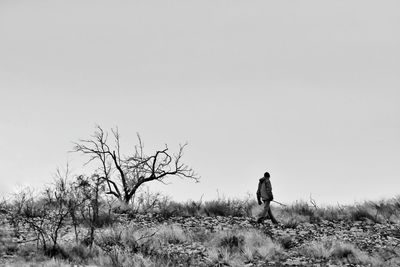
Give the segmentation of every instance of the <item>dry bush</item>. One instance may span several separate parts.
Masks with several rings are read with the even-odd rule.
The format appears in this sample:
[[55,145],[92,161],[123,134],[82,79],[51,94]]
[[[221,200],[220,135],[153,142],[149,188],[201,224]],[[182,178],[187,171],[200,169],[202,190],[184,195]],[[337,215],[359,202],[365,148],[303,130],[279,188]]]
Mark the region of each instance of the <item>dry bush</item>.
[[290,218],[296,218],[296,219],[299,223],[304,222],[308,222],[312,223],[321,221],[321,217],[319,217],[318,210],[319,209],[316,205],[314,201],[313,203],[312,201],[313,205],[309,205],[309,204],[303,201],[299,201],[289,206],[284,207],[280,209],[280,216],[286,218],[286,221],[290,221]]
[[132,199],[132,203],[130,206],[133,212],[136,213],[149,213],[149,212],[153,213],[162,211],[171,201],[169,196],[164,195],[159,192],[151,192],[148,187],[146,187],[142,189],[138,189],[137,193],[135,195]]
[[132,224],[128,225],[121,225],[117,227],[102,229],[96,238],[96,243],[107,256],[114,267],[115,266],[175,266],[176,260],[171,258],[163,252],[163,247],[168,244],[177,244],[191,242],[192,240],[191,236],[184,232],[182,228],[176,225],[165,225],[155,228],[139,228]]
[[305,202],[297,202],[291,206],[279,209],[279,215],[285,217],[296,217],[296,215],[304,216],[309,219],[309,222],[319,222],[320,220],[335,221],[345,220],[352,221],[363,221],[368,220],[377,223],[386,223],[384,222],[397,223],[400,221],[400,196],[385,200],[373,201],[366,201],[362,203],[358,203],[351,205],[342,206],[342,205],[322,207],[318,207],[315,205],[310,205]]
[[206,257],[209,266],[233,266],[237,267],[244,266],[245,264],[246,258],[240,254],[229,251],[227,248],[220,248],[212,247],[207,250],[208,257]]
[[[369,201],[359,204],[343,206],[339,205],[335,206],[318,207],[313,199],[311,205],[304,201],[300,201],[288,206],[273,208],[274,212],[285,227],[291,228],[295,228],[298,224],[306,222],[314,223],[323,220],[332,221],[332,222],[344,220],[353,221],[363,221],[368,220],[377,223],[382,223],[387,222],[396,223],[400,221],[400,197],[396,197],[388,200]],[[253,215],[259,213],[259,207],[253,207]]]
[[4,256],[5,255],[10,255],[15,254],[18,248],[16,243],[11,242],[12,238],[11,233],[5,228],[3,228],[3,225],[0,225],[0,258]]
[[244,244],[245,242],[244,248],[248,251],[254,254],[258,254],[263,259],[267,259],[278,258],[282,254],[283,250],[280,244],[274,242],[262,232],[258,230],[247,230],[242,233],[244,237]]
[[171,244],[176,244],[188,242],[192,240],[189,234],[185,233],[180,226],[174,225],[164,225],[157,228],[138,228],[131,224],[130,225],[115,227],[101,230],[96,238],[96,244],[104,251],[110,253],[117,248],[130,251],[134,253],[139,252],[145,255],[151,255],[156,254],[160,250],[162,245]]
[[164,206],[163,207],[159,212],[162,218],[167,219],[173,216],[180,216],[187,217],[200,216],[202,212],[202,204],[201,200],[199,201],[188,201],[185,203],[180,203],[172,201],[171,201]]
[[316,211],[316,216],[324,220],[330,221],[333,222],[343,220],[345,219],[347,215],[346,214],[344,211],[344,207],[340,206],[336,207],[328,206],[329,207],[319,208]]
[[381,222],[379,218],[378,217],[378,213],[376,209],[370,205],[366,203],[362,204],[358,204],[347,208],[348,218],[349,220],[354,221],[364,221],[368,220],[372,221],[376,223],[380,223]]
[[240,199],[230,199],[222,197],[216,200],[206,201],[203,206],[203,213],[208,216],[225,216],[244,217],[248,217],[252,216],[253,208],[256,202],[249,197],[242,200]]
[[11,226],[12,224],[16,231],[27,240],[37,240],[41,245],[44,251],[53,257],[60,252],[58,243],[63,229],[65,226],[70,212],[69,197],[70,188],[64,180],[56,180],[55,188],[48,188],[36,197],[31,191],[23,191],[16,195],[9,217]]
[[224,231],[215,234],[207,244],[209,248],[207,251],[209,260],[214,264],[228,264],[232,265],[243,266],[246,261],[251,261],[257,258],[263,260],[272,260],[279,259],[284,253],[280,244],[274,243],[272,240],[259,230],[240,230],[236,231]]
[[192,240],[189,234],[184,231],[180,226],[176,225],[163,225],[162,227],[158,229],[156,234],[155,234],[154,238],[158,239],[162,244],[176,244],[188,242]]
[[382,260],[382,259],[377,256],[375,257],[369,256],[367,253],[363,252],[351,244],[333,240],[326,240],[324,241],[316,242],[312,242],[301,247],[300,251],[305,255],[313,258],[330,259],[336,262],[341,263],[345,263],[358,264],[372,266],[386,266]]
[[280,237],[279,236],[277,240],[280,245],[285,249],[289,249],[293,248],[296,244],[293,238],[289,235],[284,235]]
[[391,222],[395,223],[399,222],[400,218],[400,197],[396,197],[388,200],[372,201],[367,201],[362,204],[358,204],[356,207],[360,210],[359,213],[370,213],[364,216],[364,219],[369,219],[375,222]]
[[167,219],[173,216],[181,216],[185,217],[190,216],[224,216],[247,217],[252,217],[252,211],[257,201],[251,199],[248,197],[244,199],[229,199],[224,197],[220,197],[216,200],[207,201],[203,202],[202,199],[195,201],[188,201],[184,203],[172,202],[170,197],[157,193],[152,193],[147,190],[140,192],[133,202],[134,203],[132,209],[139,213],[155,213],[159,214],[161,218]]

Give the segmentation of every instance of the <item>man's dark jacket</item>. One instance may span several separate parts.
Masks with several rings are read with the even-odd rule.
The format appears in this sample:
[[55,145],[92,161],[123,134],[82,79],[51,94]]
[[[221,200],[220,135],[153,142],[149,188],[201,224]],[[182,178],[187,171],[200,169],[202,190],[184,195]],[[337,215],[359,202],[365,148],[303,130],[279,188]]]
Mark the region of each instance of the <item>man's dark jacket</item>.
[[262,177],[259,181],[257,193],[257,198],[258,202],[261,202],[261,198],[264,201],[271,201],[273,200],[272,187],[269,178]]

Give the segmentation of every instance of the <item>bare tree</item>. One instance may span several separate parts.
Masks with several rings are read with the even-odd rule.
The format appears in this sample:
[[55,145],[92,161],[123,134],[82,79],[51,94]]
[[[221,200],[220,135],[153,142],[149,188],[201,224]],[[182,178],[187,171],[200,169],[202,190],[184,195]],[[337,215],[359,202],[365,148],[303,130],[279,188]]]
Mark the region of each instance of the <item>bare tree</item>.
[[31,190],[25,190],[16,195],[10,214],[9,220],[14,227],[16,232],[26,240],[31,238],[31,230],[35,233],[36,238],[29,241],[37,241],[37,245],[41,244],[45,252],[53,256],[59,251],[58,242],[63,229],[67,224],[68,219],[72,206],[70,197],[71,193],[71,188],[67,181],[68,169],[64,178],[58,169],[54,185],[48,187],[36,197]]
[[180,145],[178,152],[175,154],[170,154],[167,145],[162,149],[149,156],[144,153],[144,146],[139,135],[137,135],[139,143],[135,148],[132,156],[121,156],[120,136],[117,128],[111,129],[113,141],[111,145],[108,139],[109,135],[99,126],[97,126],[94,134],[91,139],[84,140],[74,143],[74,151],[82,153],[89,156],[88,162],[97,161],[100,165],[98,170],[100,177],[105,183],[107,188],[106,193],[110,194],[123,201],[129,203],[132,198],[135,194],[140,186],[147,182],[154,181],[164,182],[164,179],[171,176],[175,176],[183,178],[188,178],[198,182],[199,178],[192,168],[182,162],[183,152],[187,144]]
[[77,177],[74,185],[77,195],[79,195],[79,199],[83,200],[85,205],[81,206],[81,214],[83,219],[88,222],[89,226],[89,231],[87,236],[84,241],[91,247],[94,241],[95,229],[100,226],[99,219],[101,203],[102,187],[102,179],[97,175],[95,174],[89,177],[82,175]]

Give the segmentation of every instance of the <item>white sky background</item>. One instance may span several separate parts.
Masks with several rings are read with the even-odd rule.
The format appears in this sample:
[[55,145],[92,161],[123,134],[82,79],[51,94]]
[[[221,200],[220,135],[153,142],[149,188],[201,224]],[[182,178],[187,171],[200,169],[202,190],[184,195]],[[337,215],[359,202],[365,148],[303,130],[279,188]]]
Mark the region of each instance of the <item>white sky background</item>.
[[284,203],[312,197],[319,203],[350,203],[367,199],[391,198],[399,193],[400,129],[400,1],[119,1],[0,1],[0,8],[0,193],[7,194],[22,185],[38,186],[50,182],[57,167],[62,167],[69,161],[74,173],[81,174],[83,157],[66,152],[72,149],[72,141],[90,137],[96,123],[107,129],[118,125],[127,155],[136,142],[136,132],[140,132],[149,153],[167,143],[174,152],[180,143],[189,142],[184,159],[202,176],[201,183],[170,178],[171,185],[153,184],[151,190],[160,190],[178,200],[214,199],[218,193],[227,197],[243,197],[249,192],[255,196],[257,181],[265,171],[270,170],[275,199]]

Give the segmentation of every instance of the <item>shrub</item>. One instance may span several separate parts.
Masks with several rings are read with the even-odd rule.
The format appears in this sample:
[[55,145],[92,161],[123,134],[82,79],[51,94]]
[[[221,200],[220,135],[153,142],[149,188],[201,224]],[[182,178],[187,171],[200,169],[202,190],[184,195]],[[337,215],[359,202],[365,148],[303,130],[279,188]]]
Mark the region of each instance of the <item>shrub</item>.
[[157,232],[155,236],[162,244],[176,244],[183,243],[189,241],[190,241],[190,237],[186,234],[180,226],[176,225],[171,225],[167,226],[164,226],[160,228]]
[[325,240],[320,242],[312,242],[309,244],[305,245],[301,248],[300,252],[309,257],[327,259],[332,259],[339,263],[348,262],[354,264],[358,264],[371,266],[384,266],[384,265],[381,259],[377,257],[372,257],[358,249],[354,245],[337,241],[329,240]]
[[289,210],[290,212],[305,216],[312,217],[313,217],[315,212],[315,208],[311,207],[305,202],[299,201],[301,202],[297,202],[291,206],[290,206]]
[[180,208],[183,206],[175,204],[170,203],[172,204],[166,205],[161,209],[160,209],[158,213],[160,217],[161,218],[165,220],[166,220],[174,216],[178,215],[182,216],[184,213],[182,209]]
[[141,253],[146,256],[157,255],[162,245],[173,244],[178,244],[193,241],[190,235],[184,232],[182,228],[176,225],[170,225],[162,226],[158,229],[154,228],[138,228],[133,225],[129,225],[125,227],[121,226],[113,229],[105,229],[100,233],[98,238],[96,238],[98,246],[105,252],[110,255],[120,254],[120,250],[129,251],[132,253]]
[[400,213],[400,197],[399,197],[388,200],[381,200],[377,202],[370,202],[364,203],[364,205],[369,207],[371,210],[375,210],[377,220],[389,222],[394,222],[394,223],[398,222]]
[[294,241],[291,236],[287,235],[283,236],[282,236],[278,238],[278,241],[281,246],[285,249],[289,249],[295,246],[296,245]]
[[225,231],[217,233],[215,235],[208,243],[208,251],[209,257],[213,259],[214,264],[226,262],[225,264],[233,259],[235,262],[242,261],[242,267],[244,264],[244,259],[253,260],[254,257],[265,259],[277,259],[283,254],[282,248],[279,243],[274,243],[271,239],[262,232],[258,230],[241,230],[237,231]]
[[371,212],[371,210],[368,206],[364,205],[358,205],[354,208],[351,208],[349,212],[350,212],[350,220],[355,221],[361,221],[370,220],[374,222],[380,222],[376,214],[374,216]]
[[220,246],[225,248],[229,250],[227,251],[236,251],[243,247],[244,243],[244,237],[242,236],[240,236],[228,234],[229,235],[224,236],[220,241]]
[[278,259],[281,255],[283,251],[281,245],[272,241],[269,237],[262,232],[258,230],[249,230],[241,232],[244,237],[244,250],[246,250],[248,255],[251,251],[251,254],[256,255],[264,259]]
[[209,263],[208,266],[237,266],[237,267],[246,265],[245,264],[245,258],[240,256],[239,254],[230,252],[227,248],[220,248],[212,247],[207,250],[207,255],[206,259]]
[[[185,203],[179,203],[171,201],[168,205],[165,206],[165,210],[161,209],[160,212],[161,214],[165,214],[170,217],[174,215],[187,217],[185,216],[197,216],[201,214],[202,207],[202,203],[201,200],[197,202],[193,201],[189,201]],[[165,217],[167,216],[162,216]]]
[[206,201],[203,206],[203,212],[208,216],[225,216],[246,217],[252,215],[253,209],[255,202],[248,199],[242,200],[236,199],[232,199],[218,198],[220,199],[210,201]]
[[232,214],[232,208],[229,204],[231,203],[224,202],[219,200],[212,200],[214,201],[209,201],[205,202],[204,207],[204,211],[207,216],[228,216]]
[[318,208],[309,206],[307,203],[301,201],[289,206],[286,206],[282,208],[275,209],[275,212],[279,218],[279,221],[283,223],[283,227],[288,228],[296,228],[298,224],[306,222],[314,223],[322,221],[318,213]]
[[343,220],[345,217],[346,216],[342,207],[338,206],[339,207],[333,207],[329,206],[331,207],[322,208],[318,208],[316,211],[316,216],[322,219],[333,222],[334,221],[336,221]]
[[330,252],[330,256],[341,259],[346,258],[353,257],[357,255],[357,252],[354,246],[350,244],[340,243],[335,243]]

